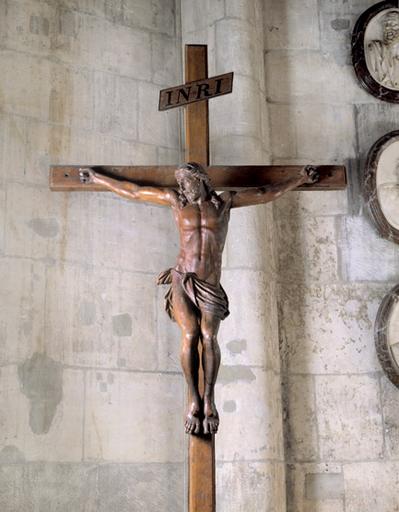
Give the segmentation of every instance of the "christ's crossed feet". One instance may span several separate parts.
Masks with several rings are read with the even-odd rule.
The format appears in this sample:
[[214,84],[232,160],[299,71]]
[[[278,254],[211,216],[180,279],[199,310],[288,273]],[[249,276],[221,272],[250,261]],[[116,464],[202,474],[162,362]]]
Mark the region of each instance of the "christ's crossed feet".
[[191,404],[188,411],[185,422],[185,430],[187,434],[200,434],[201,430],[205,434],[217,434],[219,423],[219,415],[213,400],[209,399],[205,399],[204,404],[203,413],[201,405],[194,400]]

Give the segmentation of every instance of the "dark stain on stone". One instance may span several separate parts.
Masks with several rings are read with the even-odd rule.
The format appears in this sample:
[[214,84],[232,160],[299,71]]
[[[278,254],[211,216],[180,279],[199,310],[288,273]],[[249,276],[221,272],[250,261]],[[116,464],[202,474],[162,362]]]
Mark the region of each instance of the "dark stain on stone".
[[226,345],[229,351],[234,354],[241,354],[247,348],[247,344],[246,340],[242,339],[243,340],[233,340],[228,343]]
[[121,367],[126,367],[127,363],[125,358],[121,358],[119,359],[118,360],[118,366]]
[[78,15],[71,11],[66,11],[62,13],[59,22],[59,32],[65,36],[75,38],[77,37],[79,29]]
[[350,20],[341,18],[337,18],[337,19],[331,21],[331,27],[336,31],[346,30],[349,29],[350,25]]
[[95,303],[90,302],[86,301],[82,301],[80,305],[79,312],[80,322],[82,326],[90,326],[94,324],[96,319],[96,307]]
[[121,337],[126,336],[132,336],[132,320],[130,314],[124,313],[126,314],[122,314],[113,316],[112,321],[113,331],[114,335]]
[[53,238],[57,236],[59,232],[59,224],[56,218],[36,218],[28,221],[28,226],[38,235],[44,238]]
[[43,17],[37,16],[32,15],[30,18],[29,29],[32,34],[49,36],[49,28],[50,24],[48,19]]
[[231,413],[236,411],[237,405],[235,401],[233,400],[229,400],[231,401],[225,401],[223,404],[223,411],[226,412]]
[[61,402],[63,393],[63,369],[61,364],[41,353],[35,353],[31,358],[27,360],[22,364],[18,366],[18,373],[21,389],[24,394],[30,401],[30,409],[29,422],[32,432],[39,435],[48,433],[55,415],[58,404]]
[[112,373],[108,373],[107,378],[107,380],[108,384],[112,385],[114,382],[114,374]]
[[251,382],[257,379],[251,368],[241,365],[236,365],[234,366],[221,366],[219,373],[218,381],[223,384],[227,384],[241,380],[244,381]]
[[0,455],[0,463],[16,463],[25,462],[25,459],[26,460],[24,455],[16,446],[12,445],[7,445],[1,450]]
[[107,392],[108,386],[107,388],[107,383],[105,382],[100,382],[100,391],[103,392]]

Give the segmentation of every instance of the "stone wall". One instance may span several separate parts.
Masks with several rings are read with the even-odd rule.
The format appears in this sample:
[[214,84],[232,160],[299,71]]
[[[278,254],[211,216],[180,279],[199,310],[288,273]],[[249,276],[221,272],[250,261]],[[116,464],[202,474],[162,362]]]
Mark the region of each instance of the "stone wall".
[[157,113],[158,89],[181,81],[180,24],[174,0],[75,1],[1,0],[0,5],[0,320],[0,507],[3,512],[154,511],[184,509],[184,441],[182,429],[183,381],[178,360],[178,333],[162,310],[162,291],[154,283],[158,272],[172,265],[178,247],[172,217],[166,209],[129,203],[108,194],[50,193],[48,186],[48,164],[128,164],[175,163],[181,161],[179,112]]
[[398,393],[382,374],[376,357],[372,328],[382,296],[399,280],[399,249],[378,236],[366,216],[360,195],[360,179],[367,151],[379,137],[398,126],[399,110],[397,106],[378,101],[362,89],[356,79],[351,65],[350,38],[355,21],[374,1],[265,0],[265,55],[266,87],[270,119],[273,163],[336,163],[348,165],[349,185],[347,192],[292,193],[275,203],[274,213],[278,234],[280,344],[282,348],[285,442],[287,464],[288,508],[289,512],[354,512],[370,510],[390,512],[397,508],[398,482]]

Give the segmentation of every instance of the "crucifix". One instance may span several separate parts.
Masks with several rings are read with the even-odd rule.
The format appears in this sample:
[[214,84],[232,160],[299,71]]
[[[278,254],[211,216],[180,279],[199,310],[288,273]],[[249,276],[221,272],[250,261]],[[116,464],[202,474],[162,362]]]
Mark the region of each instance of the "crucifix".
[[163,110],[185,105],[186,164],[178,166],[52,166],[50,172],[50,188],[54,191],[111,191],[129,200],[143,201],[168,206],[172,209],[180,237],[180,251],[176,265],[160,274],[158,283],[169,285],[165,303],[167,312],[182,330],[182,346],[181,361],[189,392],[188,408],[185,420],[185,429],[189,436],[189,512],[215,512],[215,437],[219,424],[219,417],[214,397],[214,388],[220,361],[220,352],[217,340],[218,325],[228,314],[228,299],[220,283],[222,253],[227,232],[231,208],[267,203],[293,189],[320,190],[340,190],[346,187],[345,166],[209,166],[209,144],[208,99],[232,92],[233,73],[211,78],[207,76],[207,47],[203,45],[187,45],[186,49],[185,72],[186,84],[161,91],[159,109]]

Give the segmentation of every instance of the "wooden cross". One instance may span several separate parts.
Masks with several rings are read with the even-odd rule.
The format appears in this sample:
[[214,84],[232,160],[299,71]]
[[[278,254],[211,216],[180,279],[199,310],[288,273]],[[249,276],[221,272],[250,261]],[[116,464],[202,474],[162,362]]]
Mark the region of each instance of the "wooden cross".
[[[209,136],[208,99],[231,92],[233,73],[208,79],[207,60],[207,47],[203,45],[187,45],[186,50],[185,73],[186,84],[161,91],[159,110],[164,110],[186,104],[185,118],[186,161],[196,162],[206,166],[214,189],[236,189],[278,184],[298,175],[303,166],[209,166]],[[215,493],[215,446],[214,435],[189,435],[189,512],[216,512]],[[174,172],[177,166],[88,166],[92,169],[144,185],[160,187],[176,187]],[[105,191],[100,185],[80,183],[79,171],[83,166],[52,166],[50,170],[50,188],[54,191]],[[346,185],[346,174],[344,166],[314,166],[321,177],[318,182],[300,187],[307,190],[337,190],[344,189]],[[200,370],[200,393],[204,390],[203,374]]]

